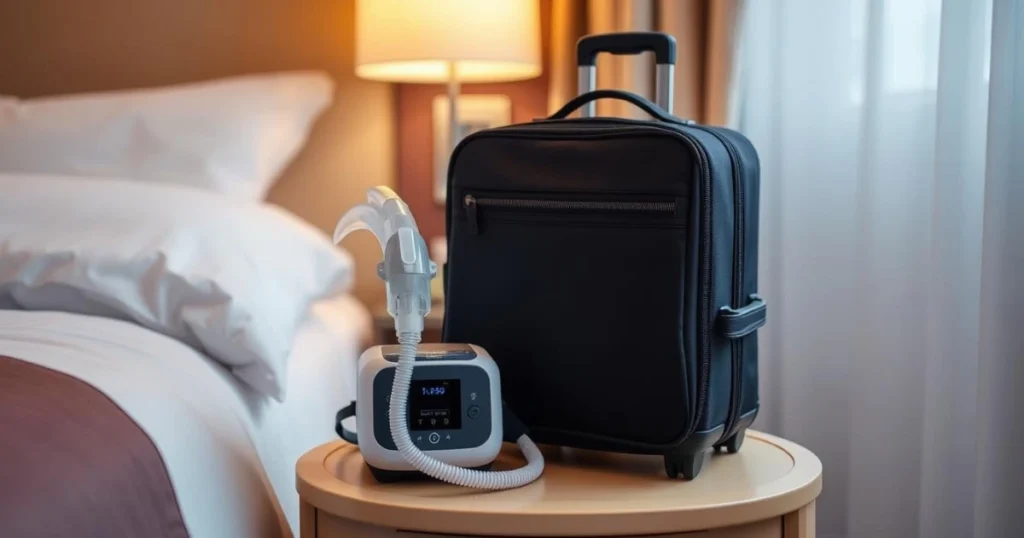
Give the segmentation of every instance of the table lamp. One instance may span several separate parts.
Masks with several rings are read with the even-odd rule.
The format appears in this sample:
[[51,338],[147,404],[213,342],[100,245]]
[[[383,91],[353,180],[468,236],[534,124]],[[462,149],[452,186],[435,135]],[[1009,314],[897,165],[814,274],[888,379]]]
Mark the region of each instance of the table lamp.
[[359,77],[379,81],[417,83],[447,83],[449,111],[449,154],[460,139],[458,104],[459,85],[463,82],[499,82],[529,79],[541,74],[541,53],[539,0],[358,0],[356,8],[356,73]]

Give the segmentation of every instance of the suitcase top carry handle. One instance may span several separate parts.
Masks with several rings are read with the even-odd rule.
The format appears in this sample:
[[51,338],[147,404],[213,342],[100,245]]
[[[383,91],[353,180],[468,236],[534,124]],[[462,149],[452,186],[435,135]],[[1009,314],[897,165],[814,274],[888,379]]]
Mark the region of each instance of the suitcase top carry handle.
[[642,96],[629,92],[618,90],[596,90],[578,96],[572,99],[556,112],[546,119],[551,120],[558,120],[563,119],[573,112],[581,107],[590,106],[598,99],[616,99],[631,103],[657,119],[664,122],[682,124],[693,124],[693,120],[684,120],[673,116],[667,113],[661,108]]
[[[633,55],[648,51],[654,52],[656,60],[656,85],[655,102],[670,115],[673,110],[673,89],[674,67],[676,59],[676,40],[670,35],[658,32],[622,32],[586,36],[577,41],[578,93],[581,95],[596,90],[596,58],[599,52]],[[580,117],[592,117],[595,113],[595,105],[591,102],[582,108]]]

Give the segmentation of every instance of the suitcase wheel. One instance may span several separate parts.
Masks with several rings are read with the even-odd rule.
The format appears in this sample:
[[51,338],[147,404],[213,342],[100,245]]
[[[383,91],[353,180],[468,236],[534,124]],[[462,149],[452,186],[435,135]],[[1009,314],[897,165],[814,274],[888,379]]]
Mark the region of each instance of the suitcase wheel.
[[678,467],[674,461],[671,456],[666,455],[664,458],[665,469],[667,474],[669,478],[674,479],[678,478],[679,471]]
[[692,480],[699,474],[704,464],[705,459],[709,456],[711,450],[703,450],[694,454],[678,453],[668,454],[664,456],[665,469],[669,478],[676,479],[681,473],[685,480]]
[[741,429],[732,436],[723,442],[715,445],[714,446],[715,452],[724,447],[728,453],[733,454],[739,451],[743,443],[745,436],[745,429]]

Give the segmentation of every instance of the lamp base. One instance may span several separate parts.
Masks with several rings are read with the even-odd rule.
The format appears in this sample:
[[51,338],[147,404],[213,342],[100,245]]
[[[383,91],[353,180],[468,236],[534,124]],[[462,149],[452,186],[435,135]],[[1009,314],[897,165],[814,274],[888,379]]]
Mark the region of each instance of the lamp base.
[[458,98],[460,91],[460,83],[457,77],[455,62],[448,63],[448,76],[447,87],[449,110],[449,157],[454,150],[456,146],[461,139],[461,125],[458,113]]

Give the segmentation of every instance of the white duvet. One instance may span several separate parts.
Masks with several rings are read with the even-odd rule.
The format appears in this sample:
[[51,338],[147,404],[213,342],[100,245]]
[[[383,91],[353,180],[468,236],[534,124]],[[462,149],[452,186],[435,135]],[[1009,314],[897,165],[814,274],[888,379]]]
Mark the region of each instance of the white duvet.
[[124,178],[87,178],[25,174],[0,174],[0,308],[60,311],[129,320],[201,350],[261,392],[283,401],[286,397],[288,358],[294,336],[314,301],[348,291],[353,278],[352,259],[320,230],[278,207],[178,185],[152,184]]
[[0,174],[0,353],[74,376],[106,394],[150,436],[163,458],[191,538],[276,537],[297,534],[298,502],[294,484],[294,465],[303,452],[334,437],[334,412],[355,398],[355,364],[370,326],[367,311],[346,293],[352,282],[352,259],[320,230],[275,206],[180,185],[150,183],[128,178],[90,178],[28,174]]
[[367,310],[348,295],[316,302],[310,318],[299,328],[287,366],[287,399],[282,403],[258,393],[232,375],[222,364],[171,338],[129,322],[69,313],[0,310],[0,355],[10,355],[81,379],[107,395],[149,435],[163,457],[191,538],[298,536],[298,500],[294,484],[294,463],[303,452],[334,437],[333,426],[334,412],[355,397],[355,364],[369,329]]

